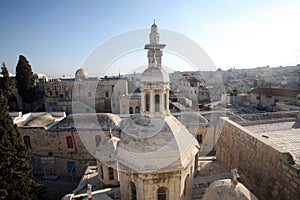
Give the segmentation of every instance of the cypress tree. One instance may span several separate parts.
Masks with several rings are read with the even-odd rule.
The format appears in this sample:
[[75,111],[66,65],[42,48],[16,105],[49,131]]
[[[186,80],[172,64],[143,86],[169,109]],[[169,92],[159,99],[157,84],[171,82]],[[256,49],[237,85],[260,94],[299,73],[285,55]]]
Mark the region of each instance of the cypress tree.
[[31,67],[25,56],[21,55],[20,54],[19,59],[16,68],[16,79],[18,91],[20,95],[25,103],[33,103],[35,100],[35,81]]
[[13,82],[11,78],[9,77],[9,73],[4,62],[2,64],[1,70],[2,68],[2,76],[0,80],[0,88],[2,89],[3,93],[4,96],[8,97],[12,93],[13,87]]
[[42,185],[36,182],[32,178],[32,169],[29,163],[29,157],[27,153],[27,149],[19,133],[13,123],[8,111],[7,101],[3,94],[2,90],[0,90],[0,156],[0,199],[22,199],[26,200],[33,199],[41,199],[43,189]]

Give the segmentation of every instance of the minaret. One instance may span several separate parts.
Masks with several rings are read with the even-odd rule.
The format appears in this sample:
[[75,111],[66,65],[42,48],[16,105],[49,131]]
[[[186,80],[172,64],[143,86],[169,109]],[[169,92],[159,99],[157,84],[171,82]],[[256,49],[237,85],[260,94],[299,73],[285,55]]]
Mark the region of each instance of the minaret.
[[161,59],[163,54],[161,50],[167,45],[163,44],[159,44],[159,34],[157,30],[157,26],[154,21],[153,25],[151,27],[151,31],[149,37],[150,43],[145,45],[145,47],[148,51],[148,67],[143,73],[141,77],[141,85],[140,90],[141,88],[141,115],[149,117],[163,117],[170,114],[169,107],[169,98],[170,82],[168,73],[161,67]]

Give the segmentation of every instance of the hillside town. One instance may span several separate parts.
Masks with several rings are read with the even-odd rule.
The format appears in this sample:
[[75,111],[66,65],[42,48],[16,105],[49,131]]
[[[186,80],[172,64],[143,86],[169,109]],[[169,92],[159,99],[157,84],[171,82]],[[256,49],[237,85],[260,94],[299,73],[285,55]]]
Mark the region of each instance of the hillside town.
[[[144,47],[147,52],[148,66],[142,74],[122,74],[112,77],[90,77],[84,68],[74,69],[74,78],[53,78],[43,74],[33,73],[35,98],[32,102],[24,101],[16,83],[11,94],[7,97],[10,115],[19,132],[28,151],[34,179],[41,182],[45,187],[45,200],[58,199],[68,200],[87,199],[129,199],[133,200],[197,199],[209,200],[216,199],[246,199],[251,200],[284,199],[297,200],[300,194],[300,65],[273,68],[268,66],[249,69],[237,69],[209,71],[177,71],[168,74],[163,68],[162,53],[166,44],[160,44],[158,27],[154,21],[149,30],[149,43]],[[10,72],[10,79],[16,82],[17,77]]]

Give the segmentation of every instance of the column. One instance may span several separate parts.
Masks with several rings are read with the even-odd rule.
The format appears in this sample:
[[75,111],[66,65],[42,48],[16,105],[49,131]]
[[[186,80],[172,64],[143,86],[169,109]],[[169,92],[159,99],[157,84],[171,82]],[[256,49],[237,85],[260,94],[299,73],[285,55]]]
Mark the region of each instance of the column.
[[164,104],[164,93],[162,89],[159,93],[160,97],[160,112],[162,112],[166,109],[163,108],[165,107]]
[[144,116],[145,110],[146,109],[145,106],[146,102],[145,101],[145,95],[146,95],[143,89],[141,92],[141,112],[142,116]]
[[166,111],[166,114],[169,115],[170,115],[169,104],[169,89],[166,89],[166,97],[165,102],[166,100],[165,104],[166,108],[165,107]]
[[152,116],[155,112],[155,101],[154,97],[155,99],[154,90],[150,90],[150,109],[149,114],[151,115],[152,113]]

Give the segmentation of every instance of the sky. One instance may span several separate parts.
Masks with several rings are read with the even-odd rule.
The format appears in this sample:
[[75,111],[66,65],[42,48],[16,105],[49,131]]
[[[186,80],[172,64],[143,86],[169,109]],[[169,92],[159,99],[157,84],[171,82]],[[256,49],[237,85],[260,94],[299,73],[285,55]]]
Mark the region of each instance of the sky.
[[[73,76],[76,70],[84,65],[92,52],[108,40],[130,31],[141,29],[149,29],[155,19],[159,29],[169,30],[179,33],[198,44],[207,54],[214,64],[215,68],[226,70],[232,68],[248,68],[259,67],[268,65],[272,67],[294,65],[300,63],[300,1],[296,0],[210,0],[197,0],[184,1],[154,0],[150,1],[138,0],[114,1],[94,0],[19,0],[0,0],[0,62],[5,62],[10,72],[14,73],[18,58],[21,54],[27,57],[35,73],[42,73],[55,77],[64,76]],[[134,69],[147,64],[146,52],[139,51],[123,55],[111,64],[111,71],[104,70],[105,66],[89,66],[87,70],[90,75],[97,76],[122,74],[135,71]],[[163,65],[174,69],[183,71],[189,69],[189,63],[177,56],[166,51],[163,58]],[[200,66],[199,70],[205,70],[205,66]],[[114,48],[118,48],[118,44],[114,44]],[[101,60],[104,55],[98,55]],[[148,35],[144,36],[148,41]]]

